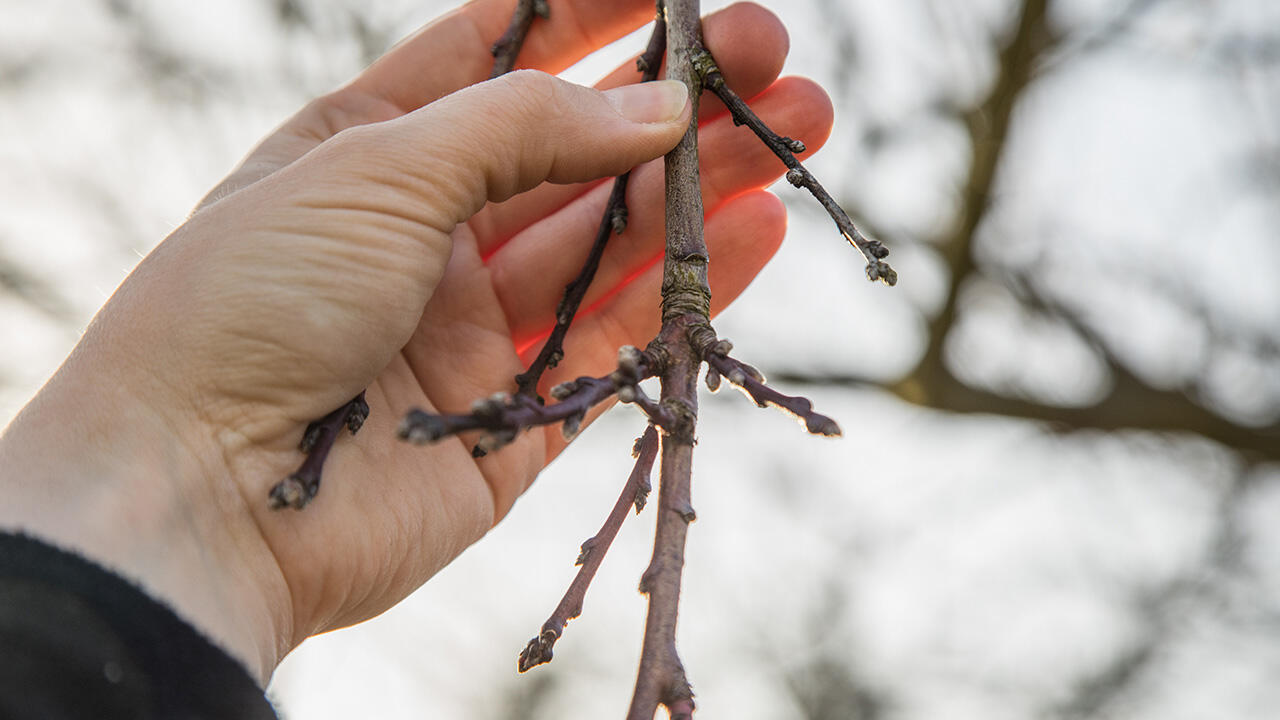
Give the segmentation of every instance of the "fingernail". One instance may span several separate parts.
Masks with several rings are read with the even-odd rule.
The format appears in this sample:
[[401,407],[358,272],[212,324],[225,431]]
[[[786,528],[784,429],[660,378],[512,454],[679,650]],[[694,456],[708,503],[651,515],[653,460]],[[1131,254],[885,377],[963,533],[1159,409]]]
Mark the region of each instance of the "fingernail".
[[676,80],[663,80],[624,86],[605,91],[605,96],[622,117],[630,121],[640,123],[655,123],[670,122],[680,118],[688,102],[689,91],[685,84]]

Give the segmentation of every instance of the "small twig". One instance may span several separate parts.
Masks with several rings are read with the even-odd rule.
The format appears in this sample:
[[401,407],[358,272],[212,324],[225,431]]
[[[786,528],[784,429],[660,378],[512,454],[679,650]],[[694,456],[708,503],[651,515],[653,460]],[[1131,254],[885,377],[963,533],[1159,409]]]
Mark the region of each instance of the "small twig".
[[806,398],[786,395],[766,385],[764,376],[754,367],[730,357],[728,353],[732,351],[732,344],[726,340],[720,340],[707,347],[703,353],[708,369],[705,379],[708,388],[713,392],[718,390],[722,376],[741,388],[761,407],[773,405],[790,412],[803,422],[808,432],[828,436],[838,436],[842,434],[838,424],[831,418],[813,411],[811,401]]
[[581,614],[586,592],[629,511],[633,506],[637,515],[644,507],[651,488],[649,480],[658,450],[658,434],[653,424],[649,426],[633,446],[633,456],[638,459],[617,501],[598,533],[582,543],[580,554],[576,562],[580,569],[554,611],[543,625],[538,636],[531,639],[519,657],[518,668],[521,673],[534,667],[552,661],[554,644],[561,637],[568,622]]
[[[563,345],[566,334],[595,276],[611,235],[621,233],[626,229],[628,212],[626,202],[626,193],[630,175],[629,171],[616,178],[591,250],[579,273],[565,288],[563,296],[556,309],[555,324],[537,356],[526,371],[516,376],[516,394],[538,399],[537,386],[545,371],[556,366],[564,357]],[[665,22],[660,13],[645,51],[636,61],[637,68],[642,74],[641,83],[656,80],[665,48]]]
[[[482,455],[510,444],[522,430],[563,421],[562,431],[567,441],[577,435],[589,410],[616,394],[634,391],[627,402],[636,402],[641,394],[636,384],[658,372],[658,365],[650,355],[631,346],[625,346],[619,350],[618,369],[603,377],[581,377],[553,387],[550,394],[557,402],[546,406],[531,397],[502,392],[475,402],[469,414],[439,415],[415,408],[407,414],[397,431],[400,438],[419,445],[431,443],[466,431],[481,430],[486,432],[477,443],[473,454]],[[665,419],[661,413],[654,415],[643,405],[639,405],[657,423]]]
[[269,493],[269,503],[272,510],[290,506],[299,511],[317,494],[325,461],[343,427],[348,428],[353,436],[360,428],[369,415],[369,408],[363,391],[352,400],[318,420],[309,424],[298,447],[306,456],[299,469],[272,487]]
[[801,141],[779,135],[769,128],[750,108],[744,100],[729,88],[710,54],[705,51],[695,61],[703,80],[703,86],[714,93],[730,109],[735,125],[747,125],[789,168],[785,178],[795,187],[807,189],[827,211],[845,238],[865,255],[867,260],[866,273],[869,280],[880,280],[891,286],[897,283],[897,273],[883,260],[889,253],[888,249],[877,240],[867,238],[859,231],[846,213],[811,173],[794,155],[807,149]]
[[550,11],[547,0],[518,0],[508,28],[492,47],[491,52],[495,59],[490,78],[496,78],[512,70],[535,16],[549,19]]

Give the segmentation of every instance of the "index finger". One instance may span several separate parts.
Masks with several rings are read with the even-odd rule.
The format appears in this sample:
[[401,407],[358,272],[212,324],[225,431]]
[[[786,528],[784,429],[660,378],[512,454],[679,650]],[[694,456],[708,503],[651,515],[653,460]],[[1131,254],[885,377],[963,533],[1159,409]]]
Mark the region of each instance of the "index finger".
[[[392,103],[406,113],[460,89],[488,78],[494,60],[489,50],[509,24],[516,0],[475,0],[425,26],[390,50],[351,83],[348,88]],[[549,0],[550,19],[537,18],[517,59],[517,67],[558,73],[597,49],[619,39],[654,18],[654,0]]]

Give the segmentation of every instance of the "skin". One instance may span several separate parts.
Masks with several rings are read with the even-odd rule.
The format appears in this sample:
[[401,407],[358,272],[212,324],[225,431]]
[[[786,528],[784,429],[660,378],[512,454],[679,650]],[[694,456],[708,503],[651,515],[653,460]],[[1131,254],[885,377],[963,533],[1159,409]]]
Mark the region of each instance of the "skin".
[[[394,427],[411,406],[455,412],[510,384],[551,326],[554,303],[587,252],[609,189],[603,178],[639,165],[629,195],[631,225],[611,246],[567,342],[567,358],[543,383],[610,371],[618,345],[643,344],[656,333],[662,230],[661,154],[676,145],[690,112],[660,85],[621,97],[565,83],[550,75],[650,20],[653,0],[567,0],[536,25],[520,58],[524,70],[487,83],[489,45],[509,20],[510,1],[477,0],[419,30],[347,85],[310,103],[269,137],[120,286],[59,370],[0,437],[0,527],[22,530],[102,562],[165,601],[266,683],[280,659],[309,635],[370,619],[402,599],[495,525],[565,444],[557,427],[524,433],[512,446],[476,461],[457,437],[424,449],[396,441]],[[786,213],[767,187],[784,169],[749,133],[735,128],[716,100],[704,96],[700,131],[715,312],[739,294],[779,247]],[[831,107],[823,91],[808,80],[777,78],[789,45],[783,26],[762,7],[742,3],[706,18],[705,35],[727,78],[771,125],[817,149],[831,131]],[[328,460],[322,492],[303,512],[268,510],[267,490],[297,466],[302,427],[367,388],[372,414],[357,438],[341,440]],[[625,65],[598,85],[602,91],[637,79]]]

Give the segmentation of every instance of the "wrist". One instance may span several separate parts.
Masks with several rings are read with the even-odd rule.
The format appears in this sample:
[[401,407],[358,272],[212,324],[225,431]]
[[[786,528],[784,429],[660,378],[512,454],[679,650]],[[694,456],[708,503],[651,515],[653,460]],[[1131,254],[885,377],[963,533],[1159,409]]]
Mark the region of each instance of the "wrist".
[[176,421],[153,395],[105,369],[100,357],[91,363],[95,372],[82,372],[89,363],[78,350],[0,436],[0,527],[19,529],[95,561],[134,582],[167,605],[239,661],[263,684],[286,651],[292,632],[288,589],[235,484],[231,482],[197,423]]

